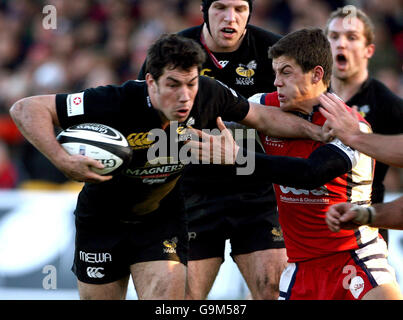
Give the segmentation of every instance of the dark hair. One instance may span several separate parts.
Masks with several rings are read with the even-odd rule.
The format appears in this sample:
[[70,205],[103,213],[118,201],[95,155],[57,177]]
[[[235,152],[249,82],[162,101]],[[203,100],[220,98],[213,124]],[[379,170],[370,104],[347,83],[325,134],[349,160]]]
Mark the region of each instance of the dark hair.
[[205,53],[197,42],[191,39],[180,36],[176,34],[164,34],[148,49],[146,61],[146,72],[151,74],[154,79],[158,80],[163,73],[165,67],[172,69],[179,68],[185,70],[189,70],[191,67],[198,66],[199,73],[206,58]]
[[[201,4],[202,8],[204,22],[206,23],[209,33],[210,31],[209,20],[208,15],[208,11],[210,7],[213,2],[218,1],[216,0],[201,0]],[[249,3],[249,16],[247,22],[249,22],[251,16],[253,5],[253,0],[243,0],[246,1]]]
[[351,6],[346,6],[338,9],[332,12],[326,24],[325,31],[326,36],[329,31],[329,26],[332,20],[336,18],[344,18],[352,16],[357,18],[363,22],[364,28],[364,35],[366,39],[366,44],[369,45],[374,43],[375,39],[375,35],[374,26],[371,20],[366,13],[365,14],[362,10],[350,5]]
[[333,62],[330,44],[322,30],[318,28],[306,28],[291,33],[285,36],[269,49],[269,58],[274,59],[282,56],[286,56],[295,59],[296,62],[301,68],[304,73],[311,71],[317,66],[321,66],[324,70],[323,82],[329,87],[331,77],[332,65]]

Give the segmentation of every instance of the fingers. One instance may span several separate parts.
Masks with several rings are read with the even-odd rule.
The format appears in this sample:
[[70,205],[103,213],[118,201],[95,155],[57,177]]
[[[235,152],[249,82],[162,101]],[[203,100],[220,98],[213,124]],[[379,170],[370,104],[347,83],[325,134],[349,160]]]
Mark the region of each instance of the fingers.
[[323,108],[325,108],[327,112],[333,115],[338,112],[337,108],[337,104],[336,103],[328,93],[324,94],[321,94],[319,98],[319,100]]
[[330,230],[334,232],[339,232],[340,230],[340,224],[339,220],[340,216],[339,212],[333,207],[330,207],[329,211],[326,214],[326,222]]
[[320,105],[321,103],[321,108],[319,108],[319,110],[324,117],[330,121],[332,121],[336,120],[338,113],[337,107],[335,106],[333,101],[327,96],[327,95],[323,94],[319,96]]
[[228,130],[227,129],[225,125],[224,122],[223,122],[221,117],[217,117],[217,125],[220,131]]
[[94,183],[100,183],[108,181],[112,179],[113,177],[112,175],[104,176],[96,174],[97,175],[89,177],[83,182]]
[[[198,129],[194,128],[189,128],[189,131],[199,137],[203,140],[208,140],[210,139],[210,135],[209,135],[202,131]],[[186,141],[185,143],[187,143]]]
[[[325,107],[320,107],[322,108],[319,108],[320,113],[327,119],[331,118],[332,116],[332,114],[327,111],[329,110],[325,109]],[[322,105],[323,106],[323,102]]]
[[325,219],[328,226],[330,230],[334,232],[338,232],[342,229],[347,230],[355,229],[360,225],[356,223],[355,224],[354,220],[357,216],[357,211],[354,210],[353,204],[349,203],[339,203],[330,207],[327,213]]
[[87,164],[89,167],[93,167],[99,169],[104,169],[104,166],[100,161],[87,157]]
[[107,181],[113,178],[113,175],[103,176],[93,171],[93,169],[103,169],[104,167],[101,162],[86,156],[80,155],[73,155],[70,157],[70,161],[68,161],[68,166],[60,169],[64,172],[66,176],[74,180],[81,182],[99,183]]
[[359,120],[359,115],[358,108],[357,106],[353,106],[352,110],[351,111],[351,112],[354,116],[355,118]]
[[357,216],[357,211],[350,209],[349,209],[340,217],[340,221],[341,223],[345,223],[353,221]]
[[195,163],[200,164],[199,160],[201,163],[206,164],[214,163],[213,154],[212,150],[211,152],[212,145],[211,143],[191,140],[187,142],[187,146],[190,148],[192,160],[193,161],[195,161],[191,163]]

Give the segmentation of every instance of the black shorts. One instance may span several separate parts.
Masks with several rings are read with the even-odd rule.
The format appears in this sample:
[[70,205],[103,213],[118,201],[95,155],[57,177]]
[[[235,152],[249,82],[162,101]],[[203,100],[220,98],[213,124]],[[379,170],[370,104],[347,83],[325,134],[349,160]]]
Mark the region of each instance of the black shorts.
[[231,256],[269,249],[286,248],[279,222],[273,190],[261,190],[260,193],[237,193],[227,194],[219,193],[215,194],[209,193],[201,193],[185,194],[186,209],[189,219],[189,260],[197,260],[218,257],[224,258],[225,243],[228,238],[231,244]]
[[87,283],[99,284],[112,282],[120,279],[130,274],[130,265],[141,262],[164,260],[178,261],[186,265],[188,253],[188,236],[187,223],[182,214],[158,210],[132,223],[127,223],[119,221],[109,221],[93,217],[81,218],[76,215],[76,233],[74,262],[72,270],[80,281]]

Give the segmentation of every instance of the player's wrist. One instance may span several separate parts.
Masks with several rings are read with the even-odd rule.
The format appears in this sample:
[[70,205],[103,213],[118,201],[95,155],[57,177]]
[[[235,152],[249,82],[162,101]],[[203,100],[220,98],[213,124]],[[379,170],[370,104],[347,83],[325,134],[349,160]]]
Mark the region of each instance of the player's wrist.
[[371,224],[374,220],[376,213],[376,212],[375,208],[371,206],[367,207],[360,206],[356,205],[350,209],[356,211],[357,215],[356,216],[353,220],[353,222],[358,224],[361,225],[371,225]]
[[360,131],[361,132],[351,133],[343,132],[343,135],[338,138],[344,143],[344,144],[356,149],[357,144],[359,146],[362,142],[362,140],[365,134]]

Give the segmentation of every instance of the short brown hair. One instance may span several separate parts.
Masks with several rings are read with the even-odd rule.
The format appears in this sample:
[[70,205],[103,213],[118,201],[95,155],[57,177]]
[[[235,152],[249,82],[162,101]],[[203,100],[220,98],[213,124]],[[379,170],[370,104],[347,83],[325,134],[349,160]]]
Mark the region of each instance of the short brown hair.
[[[375,36],[374,25],[368,15],[360,9],[359,9],[354,6],[344,6],[346,7],[341,7],[336,10],[332,12],[326,24],[325,31],[326,36],[329,31],[329,26],[332,20],[336,18],[345,18],[353,13],[358,20],[361,20],[364,26],[364,35],[366,39],[366,45],[373,44],[375,40]],[[355,9],[354,13],[352,11]]]
[[324,69],[323,81],[325,85],[329,86],[331,77],[332,66],[333,62],[330,44],[327,38],[321,29],[317,28],[305,28],[291,33],[282,38],[273,46],[269,50],[269,59],[275,59],[281,56],[286,56],[294,59],[301,68],[304,73],[309,72],[319,65]]
[[180,68],[184,70],[188,70],[196,65],[200,73],[200,71],[203,63],[205,62],[206,54],[198,43],[191,39],[180,36],[176,34],[164,34],[149,48],[146,60],[146,72],[151,74],[154,79],[158,80],[163,73],[166,66],[173,69]]

